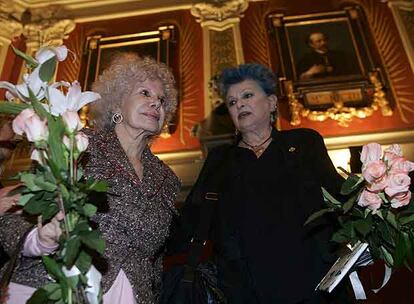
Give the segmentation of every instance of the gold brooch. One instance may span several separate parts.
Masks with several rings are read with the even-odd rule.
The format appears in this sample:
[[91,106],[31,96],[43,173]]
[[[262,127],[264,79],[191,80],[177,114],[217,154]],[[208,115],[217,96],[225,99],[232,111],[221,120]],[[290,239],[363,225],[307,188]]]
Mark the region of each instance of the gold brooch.
[[293,152],[297,149],[294,147],[290,147],[288,151],[291,152]]

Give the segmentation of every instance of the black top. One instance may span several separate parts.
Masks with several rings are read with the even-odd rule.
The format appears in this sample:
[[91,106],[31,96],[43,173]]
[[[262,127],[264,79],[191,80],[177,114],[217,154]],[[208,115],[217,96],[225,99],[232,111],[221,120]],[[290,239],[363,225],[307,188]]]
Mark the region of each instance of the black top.
[[309,215],[323,207],[321,185],[331,192],[338,192],[342,179],[337,173],[329,158],[321,136],[313,130],[299,129],[290,131],[273,131],[272,142],[258,160],[252,151],[235,146],[218,148],[210,152],[202,171],[182,213],[182,228],[187,229],[187,239],[198,222],[197,211],[197,197],[208,191],[208,176],[212,174],[218,162],[227,167],[227,174],[223,175],[211,237],[215,246],[215,255],[219,273],[219,283],[229,299],[229,303],[244,303],[277,304],[297,303],[314,297],[314,289],[335,259],[329,251],[328,241],[331,235],[324,225],[304,227],[304,223]]

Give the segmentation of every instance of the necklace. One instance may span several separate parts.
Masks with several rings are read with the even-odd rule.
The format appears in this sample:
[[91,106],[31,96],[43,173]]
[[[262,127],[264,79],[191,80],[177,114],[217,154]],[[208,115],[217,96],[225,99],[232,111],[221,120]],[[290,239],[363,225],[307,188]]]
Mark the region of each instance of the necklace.
[[261,157],[260,156],[265,150],[265,145],[272,137],[272,135],[270,135],[266,140],[261,143],[257,145],[252,145],[248,143],[242,139],[241,140],[243,144],[244,144],[250,149],[254,152],[257,157]]

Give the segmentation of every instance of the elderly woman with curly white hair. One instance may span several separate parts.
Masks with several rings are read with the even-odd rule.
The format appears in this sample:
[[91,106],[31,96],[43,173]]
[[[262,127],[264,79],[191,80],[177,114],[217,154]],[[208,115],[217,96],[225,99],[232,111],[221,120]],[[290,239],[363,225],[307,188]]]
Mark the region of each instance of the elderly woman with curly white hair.
[[[93,108],[94,126],[89,132],[89,145],[87,153],[85,172],[86,176],[107,181],[111,187],[103,206],[94,219],[107,243],[104,255],[98,258],[93,263],[102,272],[103,303],[144,304],[157,303],[161,287],[161,278],[163,250],[170,224],[175,212],[174,201],[180,189],[180,181],[170,169],[150,151],[149,144],[161,131],[165,123],[169,122],[177,107],[176,92],[174,78],[168,67],[149,58],[141,58],[128,52],[115,56],[108,67],[93,85],[93,90],[102,96]],[[12,280],[20,286],[38,288],[48,281],[40,259],[22,258]],[[39,244],[52,250],[61,232],[59,228],[51,231],[46,235],[39,233]],[[14,299],[11,293],[10,303],[24,303]]]

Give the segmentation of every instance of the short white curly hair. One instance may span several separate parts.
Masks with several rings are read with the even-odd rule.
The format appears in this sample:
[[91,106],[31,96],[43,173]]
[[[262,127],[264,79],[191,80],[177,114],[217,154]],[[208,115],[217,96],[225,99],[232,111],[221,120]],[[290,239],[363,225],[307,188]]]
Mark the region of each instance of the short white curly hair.
[[135,53],[125,52],[114,55],[109,65],[93,84],[92,90],[100,94],[102,98],[91,106],[91,112],[93,119],[93,125],[95,129],[102,130],[111,130],[115,127],[112,118],[113,114],[118,110],[125,99],[132,91],[137,83],[142,82],[148,79],[153,80],[159,80],[163,86],[166,99],[165,106],[165,123],[170,122],[174,115],[177,107],[177,92],[174,77],[169,68],[164,63],[158,63],[153,59],[149,57],[141,58]]

